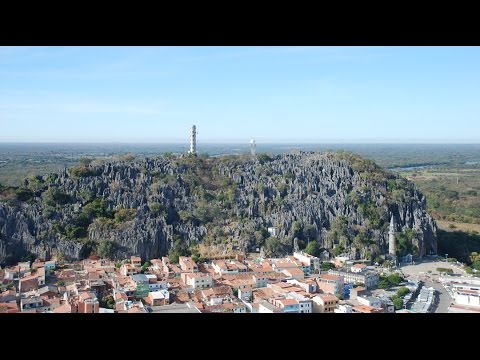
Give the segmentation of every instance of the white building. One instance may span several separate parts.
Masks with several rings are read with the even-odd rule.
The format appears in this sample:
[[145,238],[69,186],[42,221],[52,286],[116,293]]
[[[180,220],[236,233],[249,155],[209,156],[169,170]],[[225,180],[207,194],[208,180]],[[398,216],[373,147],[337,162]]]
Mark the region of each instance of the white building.
[[311,313],[313,312],[312,307],[312,300],[294,292],[289,292],[291,293],[287,293],[286,298],[291,298],[297,300],[299,304],[299,313]]
[[[293,257],[294,255],[294,258],[308,265],[310,269],[310,271],[316,270],[320,268],[320,262],[319,258],[303,252],[304,251],[300,251],[298,252],[294,252]],[[305,274],[308,275],[310,274]]]
[[279,229],[277,228],[279,227],[268,227],[267,230],[269,234],[273,237],[279,236],[278,235]]
[[382,302],[380,299],[370,296],[357,296],[357,301],[362,305],[368,306],[376,308],[382,308]]
[[184,273],[181,275],[182,279],[186,285],[190,286],[195,289],[200,289],[209,288],[213,286],[213,280],[211,276],[206,274],[200,273]]

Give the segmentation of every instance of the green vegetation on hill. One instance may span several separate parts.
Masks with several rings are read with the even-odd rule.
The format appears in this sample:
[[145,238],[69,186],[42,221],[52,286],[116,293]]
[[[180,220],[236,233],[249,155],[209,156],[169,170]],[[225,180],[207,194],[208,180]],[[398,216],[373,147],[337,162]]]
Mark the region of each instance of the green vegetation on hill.
[[462,168],[441,168],[418,171],[403,172],[402,174],[412,180],[427,197],[427,205],[429,213],[436,219],[454,222],[480,224],[480,184],[478,180],[480,177],[480,169],[469,166]]

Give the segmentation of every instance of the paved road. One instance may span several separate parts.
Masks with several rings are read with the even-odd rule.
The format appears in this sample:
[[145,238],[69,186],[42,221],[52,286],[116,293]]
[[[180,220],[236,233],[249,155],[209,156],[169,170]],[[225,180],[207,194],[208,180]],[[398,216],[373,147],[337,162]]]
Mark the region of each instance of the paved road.
[[450,295],[447,291],[440,283],[431,281],[426,279],[425,281],[424,279],[425,286],[430,287],[432,287],[436,289],[439,295],[439,301],[436,308],[434,312],[437,313],[447,313],[448,308],[450,304],[451,304],[453,300]]
[[463,270],[456,266],[446,262],[425,261],[421,263],[413,265],[402,266],[401,269],[404,275],[408,275],[408,278],[415,280],[422,280],[425,284],[425,286],[435,288],[439,294],[439,301],[435,313],[447,313],[448,308],[453,300],[447,291],[438,281],[439,276],[436,270],[438,268],[452,268],[455,274],[464,274]]

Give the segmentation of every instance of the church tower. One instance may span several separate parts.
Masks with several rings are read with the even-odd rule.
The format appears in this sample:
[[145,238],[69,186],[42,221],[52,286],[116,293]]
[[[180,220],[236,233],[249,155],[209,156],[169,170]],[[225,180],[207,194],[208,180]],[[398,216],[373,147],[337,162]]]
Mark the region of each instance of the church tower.
[[395,228],[394,217],[392,213],[389,231],[389,255],[393,257],[397,256],[396,255],[396,245],[395,232]]

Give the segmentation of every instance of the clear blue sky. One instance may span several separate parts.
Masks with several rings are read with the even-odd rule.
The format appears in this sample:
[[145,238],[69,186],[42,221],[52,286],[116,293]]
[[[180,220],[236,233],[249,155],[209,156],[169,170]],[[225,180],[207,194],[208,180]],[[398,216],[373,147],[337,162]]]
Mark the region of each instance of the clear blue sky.
[[196,124],[201,142],[247,141],[252,137],[261,142],[480,142],[480,47],[0,47],[0,141],[151,142],[178,142],[187,140],[189,125]]

